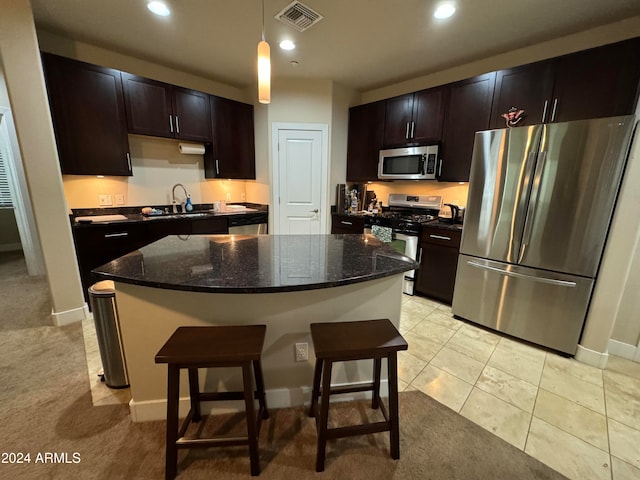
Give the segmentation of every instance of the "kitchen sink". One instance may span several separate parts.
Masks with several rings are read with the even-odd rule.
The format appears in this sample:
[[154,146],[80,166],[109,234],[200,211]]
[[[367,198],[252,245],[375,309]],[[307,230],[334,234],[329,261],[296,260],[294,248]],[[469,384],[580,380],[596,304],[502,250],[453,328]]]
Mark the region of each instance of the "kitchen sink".
[[209,217],[215,215],[211,212],[183,212],[181,213],[166,213],[155,215],[149,215],[145,216],[148,220],[155,219],[166,219],[189,218],[194,218]]

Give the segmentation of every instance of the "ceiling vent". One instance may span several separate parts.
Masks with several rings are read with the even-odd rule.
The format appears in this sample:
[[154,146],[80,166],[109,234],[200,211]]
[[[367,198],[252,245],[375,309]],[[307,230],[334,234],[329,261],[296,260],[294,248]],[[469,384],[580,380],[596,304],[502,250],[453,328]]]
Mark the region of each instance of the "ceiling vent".
[[277,14],[275,18],[292,27],[302,32],[309,28],[324,18],[324,17],[307,6],[298,1],[294,1]]

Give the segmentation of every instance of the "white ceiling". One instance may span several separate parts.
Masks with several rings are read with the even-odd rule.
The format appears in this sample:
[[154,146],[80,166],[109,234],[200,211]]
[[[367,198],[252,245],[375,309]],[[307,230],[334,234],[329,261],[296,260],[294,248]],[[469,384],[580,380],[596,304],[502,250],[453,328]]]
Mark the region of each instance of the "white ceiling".
[[[457,0],[457,14],[450,19],[437,21],[431,15],[438,0],[306,0],[302,2],[324,16],[323,20],[302,33],[274,19],[275,15],[292,0],[264,0],[266,40],[271,44],[272,78],[293,77],[330,79],[363,91],[415,77],[640,14],[640,0]],[[173,15],[166,18],[154,16],[146,8],[146,0],[31,0],[37,26],[51,32],[239,87],[246,87],[255,83],[256,49],[262,30],[262,0],[168,0]],[[277,45],[284,37],[294,40],[298,47],[291,52],[281,51]],[[291,65],[292,59],[300,62],[296,68]]]

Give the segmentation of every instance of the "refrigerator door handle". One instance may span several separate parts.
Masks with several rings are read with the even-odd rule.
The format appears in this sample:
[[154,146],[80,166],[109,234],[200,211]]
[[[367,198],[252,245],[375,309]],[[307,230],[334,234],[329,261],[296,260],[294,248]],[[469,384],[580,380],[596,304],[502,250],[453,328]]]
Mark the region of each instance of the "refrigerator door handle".
[[467,261],[467,264],[473,267],[497,272],[507,276],[518,278],[522,278],[536,282],[555,285],[559,286],[572,288],[576,287],[576,282],[559,280],[542,277],[538,277],[524,274],[516,272],[509,271],[494,267],[478,263],[471,261]]
[[526,216],[520,251],[519,253],[518,262],[519,263],[523,260],[525,251],[530,240],[533,228],[533,224],[539,195],[544,167],[547,156],[546,151],[540,151],[538,157],[529,204],[529,207]]

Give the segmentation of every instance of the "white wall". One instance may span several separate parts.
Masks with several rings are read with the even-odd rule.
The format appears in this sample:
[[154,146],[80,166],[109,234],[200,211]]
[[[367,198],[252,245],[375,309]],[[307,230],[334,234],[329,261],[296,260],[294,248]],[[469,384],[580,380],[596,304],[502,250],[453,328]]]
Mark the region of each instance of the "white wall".
[[54,319],[58,324],[85,318],[86,310],[76,263],[75,254],[65,200],[52,125],[40,59],[40,55],[31,8],[28,0],[15,0],[3,3],[0,19],[0,55],[24,168],[26,175],[36,223],[42,241],[42,249],[53,306]]

